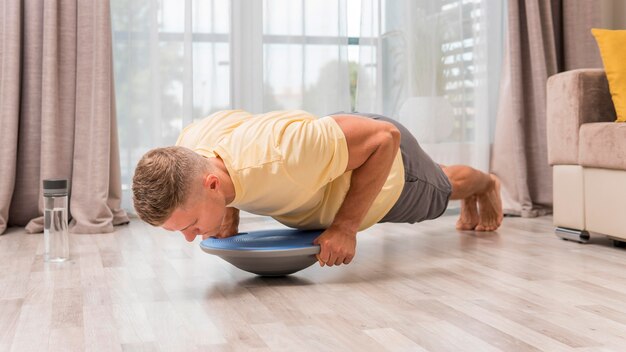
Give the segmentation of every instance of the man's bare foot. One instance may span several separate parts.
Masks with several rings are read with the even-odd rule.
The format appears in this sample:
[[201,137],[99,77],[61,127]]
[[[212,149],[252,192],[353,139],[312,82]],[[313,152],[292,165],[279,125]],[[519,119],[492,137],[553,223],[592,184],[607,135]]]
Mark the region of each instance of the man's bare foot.
[[477,231],[494,231],[501,225],[503,217],[502,202],[500,192],[500,181],[495,175],[491,174],[492,183],[487,192],[477,195],[479,210],[479,222],[474,229]]
[[479,222],[479,217],[477,205],[477,200],[476,196],[471,196],[461,200],[461,211],[460,216],[456,224],[456,229],[461,230],[472,230],[476,227]]

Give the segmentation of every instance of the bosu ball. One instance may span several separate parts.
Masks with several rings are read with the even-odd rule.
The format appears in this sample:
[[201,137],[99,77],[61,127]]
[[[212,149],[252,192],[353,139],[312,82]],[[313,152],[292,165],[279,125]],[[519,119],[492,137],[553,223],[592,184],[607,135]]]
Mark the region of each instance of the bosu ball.
[[273,230],[261,230],[242,233],[226,238],[207,238],[200,243],[200,247],[204,252],[218,256],[240,269],[262,276],[282,276],[291,274],[306,268],[317,261],[316,254],[320,253],[320,246],[312,243],[324,230],[309,230],[275,229]]

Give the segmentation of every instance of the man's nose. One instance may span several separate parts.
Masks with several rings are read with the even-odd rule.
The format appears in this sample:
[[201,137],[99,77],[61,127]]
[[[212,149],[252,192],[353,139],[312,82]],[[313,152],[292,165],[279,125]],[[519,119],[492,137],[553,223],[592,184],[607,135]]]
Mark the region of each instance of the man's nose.
[[193,242],[196,236],[197,236],[196,233],[197,233],[195,229],[192,230],[188,229],[184,231],[183,234],[185,238],[188,242]]

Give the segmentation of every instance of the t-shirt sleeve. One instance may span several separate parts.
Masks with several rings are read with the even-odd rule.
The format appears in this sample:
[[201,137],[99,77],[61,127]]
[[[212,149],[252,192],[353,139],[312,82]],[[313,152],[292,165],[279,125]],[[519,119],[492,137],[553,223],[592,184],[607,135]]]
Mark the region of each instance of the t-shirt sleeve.
[[318,188],[322,187],[345,173],[347,167],[349,154],[345,137],[342,130],[332,117],[328,116],[323,118],[298,121],[290,124],[285,130],[280,141],[280,146],[286,170],[295,182],[309,188]]
[[179,135],[175,144],[177,146],[181,146],[189,148],[193,148],[190,141],[191,138],[189,136],[192,132],[195,123],[193,123],[183,128],[183,129]]

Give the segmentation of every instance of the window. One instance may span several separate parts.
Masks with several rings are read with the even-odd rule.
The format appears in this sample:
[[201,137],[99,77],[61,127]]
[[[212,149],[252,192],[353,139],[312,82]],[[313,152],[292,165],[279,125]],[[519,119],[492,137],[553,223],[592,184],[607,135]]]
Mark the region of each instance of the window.
[[[174,144],[182,127],[215,111],[232,108],[243,108],[255,113],[276,109],[303,109],[319,114],[351,109],[350,93],[355,94],[356,79],[350,90],[348,72],[348,54],[355,61],[358,41],[348,51],[347,27],[357,36],[360,1],[330,0],[269,0],[261,1],[225,0],[143,0],[137,1],[111,0],[117,106],[120,141],[124,208],[130,209],[130,184],[135,165],[142,155],[151,148]],[[346,24],[347,6],[353,11],[350,24]]]

